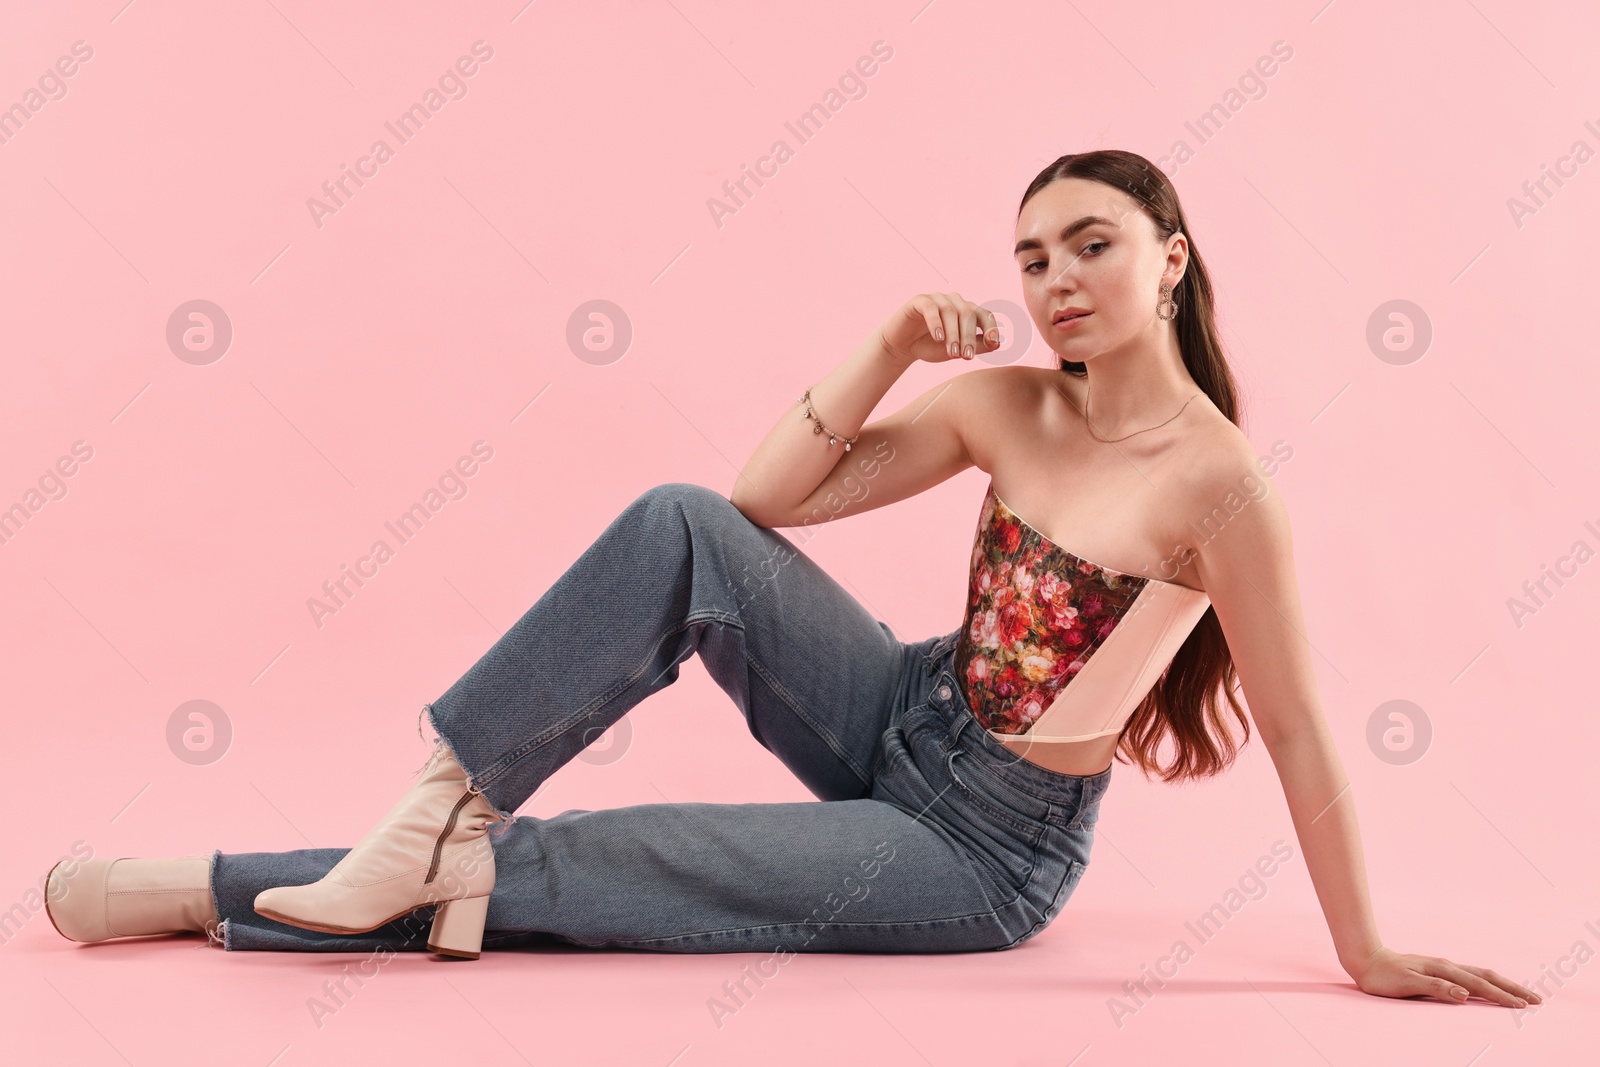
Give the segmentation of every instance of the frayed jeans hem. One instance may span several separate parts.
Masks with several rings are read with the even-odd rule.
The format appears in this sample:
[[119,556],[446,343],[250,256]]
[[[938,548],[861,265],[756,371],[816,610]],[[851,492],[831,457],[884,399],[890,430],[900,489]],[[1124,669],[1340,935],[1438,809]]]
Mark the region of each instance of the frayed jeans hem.
[[[483,799],[494,811],[501,825],[502,832],[505,825],[515,818],[514,812],[504,810],[493,802],[484,792],[483,786],[479,782],[475,772],[462,760],[454,742],[433,720],[433,705],[431,702],[423,705],[418,718],[418,733],[422,735],[422,724],[425,717],[429,728],[433,731],[436,741],[444,744],[451,757],[460,765],[467,779],[468,788],[476,795]],[[494,837],[494,831],[491,827],[491,841]]]

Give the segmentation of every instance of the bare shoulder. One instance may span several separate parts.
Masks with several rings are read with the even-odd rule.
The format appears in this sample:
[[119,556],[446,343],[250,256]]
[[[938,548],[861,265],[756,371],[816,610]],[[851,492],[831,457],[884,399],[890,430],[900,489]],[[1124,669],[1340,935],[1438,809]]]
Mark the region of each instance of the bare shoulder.
[[1255,446],[1243,432],[1212,405],[1207,404],[1204,416],[1192,430],[1192,435],[1185,443],[1185,463],[1192,472],[1195,486],[1203,492],[1213,494],[1225,490],[1242,476],[1258,469],[1262,461]]
[[999,455],[1016,446],[1018,434],[1031,438],[1048,425],[1053,401],[1059,401],[1059,395],[1052,387],[1052,371],[1032,366],[1012,364],[972,369],[950,380],[951,398],[959,408],[963,438],[974,463],[983,470],[992,472]]
[[974,368],[952,378],[950,384],[961,387],[964,401],[972,404],[1011,403],[1025,401],[1040,394],[1047,386],[1043,375],[1049,373],[1039,368],[1014,364]]
[[[1274,552],[1287,548],[1290,537],[1289,514],[1273,480],[1284,463],[1293,457],[1293,447],[1280,439],[1263,451],[1212,405],[1207,404],[1207,418],[1185,445],[1185,525],[1192,548],[1205,555],[1208,548]],[[1219,535],[1228,528],[1241,532],[1233,538],[1223,539]]]
[[955,375],[924,393],[926,402],[917,415],[941,405],[949,405],[942,417],[953,424],[971,461],[984,470],[992,470],[992,458],[1001,444],[999,428],[1019,425],[1039,410],[1041,398],[1048,385],[1037,368],[1014,365],[977,367]]

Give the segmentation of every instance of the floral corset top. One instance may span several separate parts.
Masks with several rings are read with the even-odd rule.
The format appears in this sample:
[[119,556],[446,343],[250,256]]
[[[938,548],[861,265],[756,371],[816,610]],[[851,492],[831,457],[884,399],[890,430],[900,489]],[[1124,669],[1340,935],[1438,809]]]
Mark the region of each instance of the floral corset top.
[[983,505],[973,550],[965,622],[955,643],[954,672],[977,719],[993,734],[1042,741],[1077,741],[1119,733],[1211,604],[1205,592],[1100,566],[1055,545],[999,500],[991,480]]

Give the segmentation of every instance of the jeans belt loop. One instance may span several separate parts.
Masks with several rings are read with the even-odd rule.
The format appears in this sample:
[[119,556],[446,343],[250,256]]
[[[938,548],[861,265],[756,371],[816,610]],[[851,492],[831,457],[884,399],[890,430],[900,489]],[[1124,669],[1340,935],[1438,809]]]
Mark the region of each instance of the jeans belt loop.
[[926,654],[925,669],[927,674],[932,675],[938,670],[938,665],[948,651],[954,646],[956,634],[948,634],[942,636],[934,643]]

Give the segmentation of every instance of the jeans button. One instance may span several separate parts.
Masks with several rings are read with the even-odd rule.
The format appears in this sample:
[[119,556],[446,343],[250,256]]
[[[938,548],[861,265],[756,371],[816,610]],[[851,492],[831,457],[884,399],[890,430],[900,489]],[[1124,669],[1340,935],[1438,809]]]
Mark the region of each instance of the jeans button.
[[951,688],[947,685],[941,685],[937,691],[937,695],[942,699],[949,699],[951,695]]

